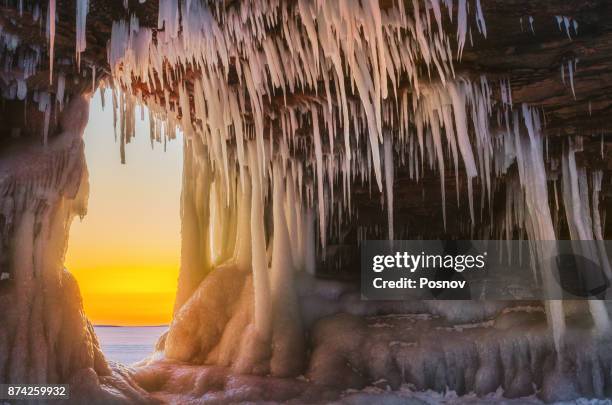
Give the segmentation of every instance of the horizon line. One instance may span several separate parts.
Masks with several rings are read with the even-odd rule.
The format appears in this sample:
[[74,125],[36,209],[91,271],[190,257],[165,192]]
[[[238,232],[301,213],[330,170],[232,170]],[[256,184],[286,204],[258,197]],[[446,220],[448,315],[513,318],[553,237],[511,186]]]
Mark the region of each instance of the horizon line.
[[91,324],[95,327],[165,327],[169,327],[170,324],[164,324],[144,325],[125,325],[107,324]]

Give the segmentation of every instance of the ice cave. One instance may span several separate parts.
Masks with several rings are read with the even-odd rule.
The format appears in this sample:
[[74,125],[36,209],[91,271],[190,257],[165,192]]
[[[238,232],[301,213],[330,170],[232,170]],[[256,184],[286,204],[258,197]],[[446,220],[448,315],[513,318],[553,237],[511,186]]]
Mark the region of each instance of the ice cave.
[[[551,254],[557,240],[568,240],[612,277],[605,241],[610,232],[606,214],[612,199],[612,5],[606,0],[4,0],[0,11],[0,384],[70,384],[69,404],[340,403],[518,403],[610,400],[612,396],[612,331],[608,298],[585,300],[431,300],[375,301],[361,299],[359,245],[364,240],[526,240],[535,257]],[[125,145],[138,135],[163,143],[181,133],[183,168],[180,202],[181,258],[172,322],[149,358],[134,367],[106,360],[83,308],[79,285],[64,264],[72,219],[86,214],[89,184],[82,139],[92,95],[98,90],[113,113],[119,152],[128,166]],[[551,278],[550,262],[537,263],[534,280],[544,283]],[[151,122],[149,135],[134,131],[145,105]]]

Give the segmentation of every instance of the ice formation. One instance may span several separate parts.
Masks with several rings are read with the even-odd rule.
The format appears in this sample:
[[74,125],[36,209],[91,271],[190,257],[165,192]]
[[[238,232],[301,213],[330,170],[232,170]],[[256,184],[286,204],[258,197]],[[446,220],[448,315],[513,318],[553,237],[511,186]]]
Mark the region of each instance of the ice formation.
[[[75,94],[58,117],[62,129],[57,133],[49,134],[46,145],[22,143],[1,150],[0,156],[0,275],[0,382],[15,384],[71,384],[70,398],[76,403],[124,403],[128,398],[150,404],[152,400],[123,370],[118,370],[106,361],[91,323],[84,314],[79,286],[70,272],[65,269],[64,264],[70,225],[75,216],[83,217],[86,213],[89,187],[82,136],[89,116],[89,96]],[[46,105],[54,101],[46,94],[37,96]]]
[[[536,106],[514,103],[510,79],[460,75],[454,68],[475,35],[488,36],[481,0],[435,0],[404,2],[300,0],[293,2],[255,0],[229,3],[224,7],[213,1],[160,0],[157,27],[143,27],[137,17],[113,22],[107,51],[110,74],[101,84],[110,89],[122,161],[126,162],[125,145],[134,135],[138,104],[149,107],[151,141],[161,141],[181,130],[184,135],[181,266],[172,326],[161,344],[167,358],[191,363],[227,366],[235,372],[286,377],[304,373],[307,334],[315,340],[309,371],[316,382],[334,377],[324,361],[327,346],[334,346],[334,355],[350,351],[326,329],[326,323],[341,324],[338,330],[362,331],[363,325],[348,315],[426,311],[440,315],[448,322],[485,320],[500,312],[502,303],[409,303],[361,303],[347,284],[316,279],[319,266],[342,266],[341,262],[328,263],[359,214],[353,200],[355,187],[368,188],[373,201],[379,198],[388,224],[356,226],[356,239],[417,237],[396,220],[400,173],[407,173],[408,181],[417,184],[433,174],[439,177],[443,227],[457,223],[470,235],[482,223],[479,238],[528,238],[535,258],[552,256],[556,245],[539,242],[555,240],[561,232],[557,220],[562,213],[577,248],[611,272],[602,244],[591,250],[580,240],[603,240],[602,215],[599,208],[602,173],[580,166],[573,157],[578,141],[569,141],[559,161],[549,157],[542,113]],[[53,104],[67,110],[65,73],[58,72],[55,90],[32,92],[32,98],[43,115],[43,142],[53,148],[48,126],[55,120]],[[478,379],[466,384],[483,393],[495,389],[502,376],[487,377],[504,361],[503,370],[514,370],[511,358],[493,359],[470,352],[469,359],[482,359]],[[561,353],[567,340],[566,306],[562,301],[545,302],[553,345]],[[88,0],[77,0],[76,58],[84,51]],[[609,332],[609,314],[601,301],[588,304],[595,331]],[[46,14],[50,71],[54,70],[55,0],[50,0]],[[385,374],[388,364],[426,368],[428,364],[408,361],[400,349],[394,363],[374,364],[370,375]],[[16,238],[34,245],[34,215],[29,210]],[[551,263],[534,263],[534,281],[553,285]],[[468,208],[468,219],[447,215],[448,188],[458,204]],[[7,93],[13,98],[27,98],[26,77],[17,79]],[[561,65],[562,80],[567,72],[574,97],[575,59]],[[577,24],[573,18],[558,16],[559,28],[577,35]],[[505,190],[505,204],[500,218],[493,216],[495,194]],[[32,53],[23,65],[32,76],[41,56]],[[67,180],[57,164],[44,184]],[[549,348],[547,341],[519,345],[523,351]],[[342,355],[332,364],[354,377]],[[525,390],[524,375],[503,377]],[[363,366],[365,355],[355,355],[357,347],[351,349],[352,362]],[[16,38],[2,34],[3,46],[15,47]],[[64,199],[53,195],[53,204],[64,204]],[[12,211],[15,202],[8,198],[6,204]],[[432,384],[443,387],[441,377]]]
[[555,18],[560,32],[566,31],[565,32],[570,40],[572,39],[571,35],[571,31],[574,30],[574,35],[578,35],[578,22],[571,17],[560,15],[555,16]]
[[[21,147],[12,150],[9,159],[3,159],[0,168],[0,212],[3,219],[0,244],[0,264],[9,272],[3,272],[3,281],[14,285],[14,289],[0,295],[0,304],[3,308],[0,317],[3,326],[0,330],[0,380],[7,382],[41,382],[63,381],[79,372],[84,376],[94,369],[101,374],[108,373],[108,368],[89,323],[82,313],[81,300],[75,280],[63,267],[69,227],[74,215],[85,215],[88,187],[81,136],[88,117],[88,99],[76,98],[68,108],[67,114],[70,118],[63,121],[64,132],[54,137],[45,149]],[[12,239],[18,248],[8,250],[6,244]],[[25,167],[14,162],[32,162]]]
[[76,3],[76,53],[77,67],[80,71],[80,54],[85,50],[86,46],[86,20],[88,12],[89,6],[89,0],[77,0]]
[[561,65],[561,78],[563,83],[566,84],[565,78],[566,76],[565,72],[567,66],[567,73],[571,90],[573,95],[574,99],[576,98],[574,80],[574,78],[578,62],[577,58],[569,60]]
[[49,81],[52,82],[53,81],[54,61],[55,32],[56,18],[56,0],[49,0],[47,11],[47,34],[49,41],[49,47],[48,51],[49,57]]
[[[115,22],[108,52],[115,86],[122,89],[120,107],[122,142],[133,135],[123,131],[134,110],[130,103],[147,101],[156,123],[171,132],[179,126],[187,138],[188,153],[205,174],[197,174],[194,165],[192,176],[204,176],[226,200],[215,198],[215,227],[224,231],[220,238],[233,247],[237,242],[236,222],[226,219],[251,214],[251,258],[254,310],[252,345],[274,339],[275,277],[290,286],[291,276],[273,270],[282,262],[295,271],[313,268],[311,217],[318,221],[319,258],[325,262],[329,240],[337,241],[352,217],[351,188],[356,181],[375,183],[387,203],[387,237],[394,238],[393,202],[394,167],[408,165],[411,180],[419,181],[425,169],[439,173],[443,221],[446,226],[446,171],[453,170],[458,201],[461,187],[466,187],[471,226],[478,222],[474,187],[480,187],[481,211],[490,206],[496,181],[516,161],[519,173],[517,187],[507,205],[506,236],[511,238],[515,229],[525,229],[537,256],[548,256],[547,246],[536,241],[557,239],[548,198],[548,182],[540,112],[526,105],[513,108],[510,82],[501,80],[498,100],[486,76],[474,81],[455,75],[453,59],[461,57],[472,21],[484,37],[487,28],[479,0],[470,9],[467,2],[414,2],[411,14],[400,2],[382,10],[376,1],[349,5],[344,1],[282,3],[240,3],[221,11],[205,2],[182,2],[179,14],[176,0],[160,2],[157,38],[135,20]],[[191,249],[184,251],[181,279],[191,280],[179,289],[177,312],[207,273],[219,265]],[[211,216],[200,196],[183,193],[183,207],[193,206],[182,214],[188,236],[195,221],[201,227],[189,244],[206,247],[208,237],[202,236]],[[565,329],[563,303],[555,300],[547,304],[549,320],[557,346],[561,345]],[[171,330],[167,355],[185,360],[195,355],[178,349],[179,332]],[[590,309],[598,329],[608,329],[607,312],[594,304]],[[442,7],[456,23],[456,43],[452,42],[442,21]],[[285,247],[286,229],[308,229],[307,238],[288,239],[290,248]],[[240,193],[251,192],[253,200],[249,210],[240,208]],[[180,82],[187,71],[193,83],[193,99]],[[575,60],[567,63],[570,85],[574,94]],[[252,371],[253,361],[236,355],[233,361]],[[274,211],[272,228],[262,222],[266,210]],[[545,283],[553,271],[545,266],[537,266]],[[568,30],[577,26],[566,16],[557,20]],[[280,216],[278,198],[292,201]],[[130,86],[135,80],[149,90],[146,95]],[[281,300],[289,311],[295,300],[290,294]],[[290,250],[293,257],[279,258],[278,250]],[[249,261],[234,257],[233,262],[244,268]],[[178,94],[176,101],[169,101],[168,87]],[[511,207],[521,207],[521,215],[513,215]],[[493,128],[492,120],[497,115],[500,128]],[[288,180],[278,185],[279,172]],[[219,257],[232,258],[231,249]],[[299,201],[298,209],[286,209]]]
[[[571,239],[573,240],[574,249],[583,256],[600,265],[608,278],[612,275],[607,255],[601,244],[595,245],[589,244],[588,241],[601,240],[602,233],[598,207],[598,191],[601,186],[600,172],[593,172],[592,207],[589,203],[590,200],[586,168],[578,168],[575,161],[576,145],[570,144],[562,160],[563,180],[562,192],[565,206],[568,225]],[[592,299],[589,303],[596,327],[600,333],[610,332],[610,322],[606,307],[602,301]]]
[[[228,168],[228,159],[233,159],[242,168],[244,133],[257,139],[258,153],[263,156],[266,124],[281,131],[290,155],[305,152],[311,154],[314,167],[320,242],[324,249],[329,228],[327,215],[338,210],[328,204],[342,205],[345,211],[350,207],[351,185],[357,177],[369,179],[371,175],[363,163],[370,162],[378,188],[383,190],[382,127],[397,120],[402,126],[403,137],[408,143],[411,114],[417,114],[424,126],[432,120],[434,131],[442,119],[457,121],[457,140],[451,135],[451,144],[457,165],[457,148],[465,161],[469,178],[476,176],[475,163],[468,137],[465,98],[472,98],[452,89],[449,97],[456,113],[438,117],[414,111],[421,96],[420,75],[416,66],[420,60],[436,72],[443,84],[454,77],[450,40],[444,33],[438,3],[433,7],[437,28],[429,21],[429,6],[423,12],[415,1],[414,26],[409,25],[408,37],[398,35],[400,27],[407,24],[410,18],[401,6],[384,10],[372,5],[348,9],[344,2],[320,4],[300,2],[297,10],[281,3],[275,13],[287,20],[280,31],[283,38],[268,36],[259,23],[260,15],[268,11],[265,5],[253,15],[232,9],[224,18],[229,22],[219,27],[213,11],[200,3],[187,3],[182,37],[175,34],[175,14],[172,4],[164,2],[160,8],[159,25],[169,24],[155,44],[149,34],[128,28],[127,21],[114,24],[109,57],[115,80],[125,85],[130,83],[133,74],[153,90],[157,84],[153,77],[159,76],[164,86],[164,78],[173,76],[169,69],[179,65],[190,68],[194,59],[201,65],[201,79],[196,78],[194,101],[178,105],[188,133],[202,133],[216,147],[207,149],[214,166]],[[463,3],[458,9],[458,49],[463,49],[467,28],[467,5]],[[241,55],[236,69],[245,88],[228,86],[225,79],[229,71],[229,59]],[[294,133],[308,121],[313,129],[313,143],[308,145],[295,144]],[[270,117],[262,102],[281,96],[285,105],[278,117]],[[255,43],[239,29],[237,20],[241,14],[253,21]],[[408,91],[396,86],[401,75],[406,75],[417,91],[412,95],[413,110],[409,109]],[[327,95],[327,103],[320,107],[308,101],[311,93],[317,94],[320,80]],[[236,154],[229,154],[215,134],[221,134],[221,140],[236,136]],[[368,156],[356,154],[352,150],[361,143],[361,133],[369,145]],[[364,17],[369,11],[380,17],[380,25],[370,25]],[[479,5],[476,18],[483,35],[487,31]],[[239,112],[246,107],[253,113],[252,127]],[[442,145],[437,143],[436,162],[443,164]],[[401,116],[395,116],[391,107],[401,99]],[[309,172],[308,163],[296,162],[301,172]],[[423,159],[423,134],[419,132],[419,150]],[[337,132],[343,132],[343,143],[334,143]],[[349,92],[354,92],[361,102],[349,101]],[[229,97],[230,103],[212,103],[214,96],[223,101]],[[350,89],[345,88],[345,76],[352,77]],[[342,191],[342,198],[334,200],[335,188]],[[405,52],[408,45],[418,48],[420,52]],[[318,19],[324,22],[316,30],[313,23]],[[342,26],[348,30],[332,30],[331,26]],[[340,185],[335,186],[337,175],[342,176]],[[267,171],[262,167],[260,173],[265,180]],[[224,116],[231,117],[230,121],[217,121]],[[308,39],[305,48],[298,38]],[[356,39],[362,44],[358,47],[351,45]],[[295,99],[293,103],[286,102],[288,95]],[[162,53],[170,63],[165,65]],[[328,159],[338,153],[339,159]],[[279,60],[290,61],[282,66]],[[160,106],[168,101],[158,100]],[[207,95],[203,98],[199,89]]]

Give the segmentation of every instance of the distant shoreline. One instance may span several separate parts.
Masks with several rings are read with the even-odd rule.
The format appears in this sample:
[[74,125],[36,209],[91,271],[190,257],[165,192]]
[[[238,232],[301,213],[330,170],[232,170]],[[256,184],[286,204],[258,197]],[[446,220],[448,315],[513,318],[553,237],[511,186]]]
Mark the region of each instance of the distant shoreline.
[[92,326],[97,327],[111,327],[115,328],[126,327],[132,327],[130,328],[139,327],[169,327],[169,324],[151,325],[122,325],[102,324],[95,324]]

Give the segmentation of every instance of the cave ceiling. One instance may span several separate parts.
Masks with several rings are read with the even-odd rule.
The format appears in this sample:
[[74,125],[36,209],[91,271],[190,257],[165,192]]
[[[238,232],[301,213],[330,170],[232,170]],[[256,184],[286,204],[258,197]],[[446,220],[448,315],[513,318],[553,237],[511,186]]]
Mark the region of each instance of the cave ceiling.
[[[606,209],[612,204],[612,186],[609,180],[612,158],[610,126],[612,109],[612,4],[606,0],[574,1],[482,0],[482,12],[486,20],[486,36],[478,33],[473,17],[469,22],[470,31],[460,60],[454,60],[454,74],[477,81],[485,75],[496,98],[502,98],[503,82],[511,88],[512,102],[516,109],[524,102],[541,111],[544,120],[543,133],[546,137],[547,150],[562,150],[566,136],[583,136],[583,150],[575,156],[581,165],[604,172],[602,207]],[[36,91],[56,93],[59,71],[65,74],[65,94],[87,93],[101,81],[111,82],[112,70],[108,58],[113,22],[136,16],[141,27],[150,27],[154,40],[165,28],[157,28],[158,1],[90,1],[86,33],[87,48],[80,54],[80,70],[75,59],[75,2],[58,0],[56,5],[55,66],[53,80],[49,83],[48,40],[45,34],[44,9],[37,18],[27,6],[21,13],[17,4],[6,2],[0,7],[1,30],[21,38],[19,48],[36,48],[41,58],[35,73],[27,79],[28,94],[26,101],[4,100],[0,120],[0,145],[7,148],[13,143],[39,141],[45,116],[29,98]],[[441,215],[440,182],[438,174],[426,172],[418,183],[411,181],[407,168],[398,167],[394,180],[396,221],[410,229],[410,233],[422,237],[439,237],[446,234],[474,236],[474,230],[457,220],[445,227]],[[144,102],[154,97],[169,107],[179,120],[186,113],[181,106],[178,87],[184,85],[189,97],[189,109],[195,109],[193,80],[199,67],[187,66],[177,76],[167,78],[153,90],[136,77],[129,83],[121,82],[139,94]],[[266,132],[280,137],[275,118],[286,105],[308,102],[327,103],[323,82],[316,91],[277,92],[263,101],[266,118]],[[351,192],[361,225],[384,223],[385,215],[379,194],[376,186],[356,184]],[[19,69],[14,60],[9,60],[6,51],[3,55],[4,70],[1,75],[0,85],[5,93]],[[445,201],[448,217],[469,217],[466,204],[458,204],[453,197]],[[448,166],[444,176],[447,194],[453,195],[456,181],[463,179],[463,172],[457,178]],[[234,60],[230,60],[229,85],[239,85]],[[52,112],[48,131],[51,136],[58,131],[56,114]],[[217,9],[239,7],[239,1],[224,1],[216,4]],[[348,227],[344,234],[349,241],[355,237],[355,228]],[[380,0],[381,10],[394,6],[396,2]],[[475,186],[474,197],[478,209],[481,193]],[[401,76],[397,88],[409,86],[407,80]],[[494,194],[504,187],[503,180],[495,184]],[[312,142],[307,131],[296,135]],[[462,194],[467,192],[464,184],[456,187]],[[412,10],[412,4],[405,2],[406,10]],[[563,15],[568,17],[569,27],[564,24]],[[444,24],[453,26],[446,15]],[[242,112],[248,119],[250,110]]]

